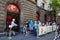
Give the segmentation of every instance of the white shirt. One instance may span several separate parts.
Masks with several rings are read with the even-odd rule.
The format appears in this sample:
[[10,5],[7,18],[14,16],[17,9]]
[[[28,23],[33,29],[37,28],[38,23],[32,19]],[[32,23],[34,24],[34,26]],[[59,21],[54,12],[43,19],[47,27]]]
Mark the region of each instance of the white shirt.
[[11,23],[11,24],[12,27],[17,26],[16,22],[15,24],[13,20]]
[[38,27],[42,26],[41,25],[41,22],[39,22]]

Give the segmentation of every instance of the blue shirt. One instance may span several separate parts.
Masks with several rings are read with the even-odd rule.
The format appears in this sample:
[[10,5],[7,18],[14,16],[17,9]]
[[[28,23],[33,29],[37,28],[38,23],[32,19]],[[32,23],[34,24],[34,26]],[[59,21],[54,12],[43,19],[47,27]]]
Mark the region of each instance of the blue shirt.
[[33,21],[32,20],[29,24],[29,28],[32,29],[33,25]]
[[34,28],[37,29],[38,25],[39,24],[34,24]]

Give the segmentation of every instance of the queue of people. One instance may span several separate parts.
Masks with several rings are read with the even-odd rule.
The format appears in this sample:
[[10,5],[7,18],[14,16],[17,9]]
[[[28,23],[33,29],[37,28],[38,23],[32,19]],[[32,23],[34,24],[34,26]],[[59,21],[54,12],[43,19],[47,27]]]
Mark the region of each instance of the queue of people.
[[[38,36],[39,31],[39,27],[42,26],[48,26],[54,24],[56,22],[51,23],[53,22],[46,22],[46,24],[40,22],[40,20],[38,21],[33,21],[31,20],[30,22],[26,22],[22,30],[22,32],[26,35],[31,34],[29,33],[33,33],[35,35],[33,36]],[[14,28],[17,26],[19,26],[15,23],[15,19],[13,18],[11,23],[12,29],[13,31],[12,32],[14,36],[15,34]],[[58,35],[60,32],[59,30],[60,30],[59,27],[60,29],[60,25],[56,25],[58,26],[57,29]]]
[[52,22],[54,23],[50,22],[46,22],[46,24],[41,22],[39,21],[41,20],[37,21],[33,21],[31,20],[30,22],[26,22],[26,23],[23,28],[23,33],[27,35],[30,33],[33,33],[35,35],[33,36],[38,36],[39,31],[38,33],[39,29],[39,27],[44,26],[46,27],[47,26],[53,25],[53,23],[57,24],[55,23],[57,22]]
[[23,28],[23,33],[27,35],[30,33],[33,33],[35,37],[36,35],[37,37],[38,29],[41,25],[41,22],[39,21],[34,21],[33,23],[32,19],[29,23],[27,21]]
[[26,25],[24,25],[23,30],[24,30],[24,34],[28,35],[29,33],[33,32],[33,35],[39,37],[38,33],[39,35],[39,27],[43,26],[47,27],[45,26],[51,26],[49,25],[53,26],[51,25],[56,25],[56,31],[58,32],[55,32],[55,36],[56,35],[54,39],[54,40],[58,38],[60,35],[60,24],[59,24],[55,22],[46,22],[46,24],[44,23],[39,22],[41,21],[34,21],[30,20],[32,21],[26,23]]

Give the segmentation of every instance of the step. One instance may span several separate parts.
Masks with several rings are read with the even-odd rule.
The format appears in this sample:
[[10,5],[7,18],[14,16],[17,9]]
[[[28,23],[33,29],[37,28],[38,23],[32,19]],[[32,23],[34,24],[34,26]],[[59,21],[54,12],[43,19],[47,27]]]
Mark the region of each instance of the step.
[[6,25],[2,24],[0,26],[1,28],[5,26]]
[[5,30],[5,26],[4,25],[0,25],[0,32],[4,32]]
[[0,32],[0,37],[8,36],[6,35],[9,33],[5,32]]
[[4,29],[0,29],[0,32],[4,32],[5,30]]
[[4,25],[3,26],[7,23],[2,22],[2,24],[0,21],[0,25]]

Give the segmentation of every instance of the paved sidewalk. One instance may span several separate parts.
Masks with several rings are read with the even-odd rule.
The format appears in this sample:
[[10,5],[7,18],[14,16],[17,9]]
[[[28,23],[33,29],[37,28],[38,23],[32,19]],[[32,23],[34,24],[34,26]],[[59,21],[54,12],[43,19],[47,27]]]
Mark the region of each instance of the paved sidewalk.
[[[55,35],[55,33],[53,32],[51,33],[49,33],[45,35],[41,36],[38,38],[36,37],[31,34],[27,36],[26,36],[23,34],[19,34],[15,36],[12,37],[12,40],[53,40]],[[1,38],[0,39],[1,40],[9,40],[8,37],[3,37]],[[58,39],[59,40],[60,40],[60,38]]]

